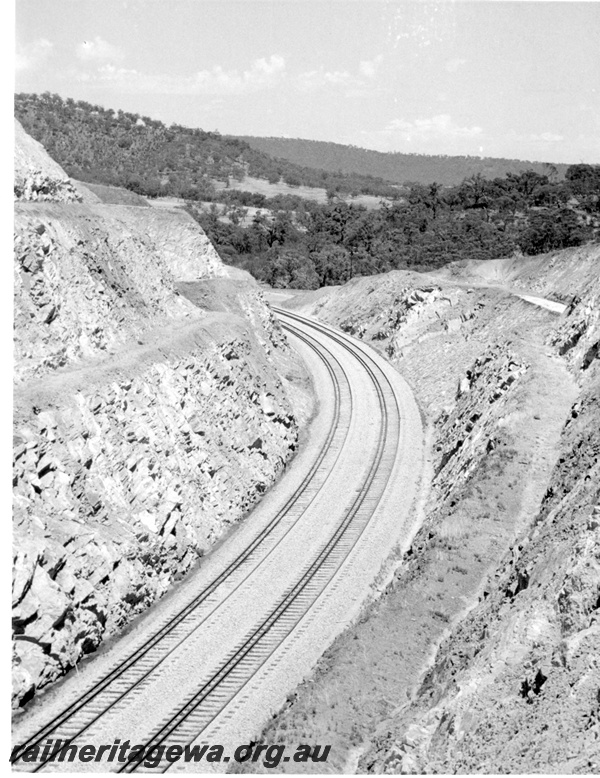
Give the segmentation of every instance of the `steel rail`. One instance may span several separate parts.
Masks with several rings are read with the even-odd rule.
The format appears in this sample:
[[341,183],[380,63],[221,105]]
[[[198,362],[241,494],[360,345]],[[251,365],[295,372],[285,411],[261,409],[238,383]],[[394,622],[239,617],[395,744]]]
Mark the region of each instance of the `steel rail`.
[[[308,473],[284,505],[242,553],[237,556],[214,580],[197,595],[178,613],[129,656],[83,694],[67,709],[56,716],[22,744],[20,751],[10,756],[12,764],[19,763],[24,753],[28,750],[41,745],[48,739],[73,742],[111,708],[116,705],[133,690],[139,687],[174,650],[213,613],[216,608],[208,614],[164,653],[162,657],[148,669],[144,668],[141,676],[134,679],[124,691],[118,690],[117,697],[107,703],[97,699],[101,694],[108,691],[110,686],[123,677],[126,672],[132,669],[189,617],[229,578],[243,567],[289,513],[312,482],[327,455],[338,432],[341,410],[340,404],[341,393],[340,380],[330,362],[334,362],[345,382],[349,385],[347,374],[333,354],[324,357],[322,346],[316,342],[311,343],[308,338],[299,336],[301,340],[311,347],[326,366],[334,388],[334,413],[326,439]],[[75,732],[61,733],[60,729],[92,702],[94,707],[84,724],[77,724]],[[252,572],[265,561],[286,536],[301,517],[301,512],[262,560],[252,568]],[[45,760],[30,767],[31,772],[39,771],[52,762],[50,756]],[[216,607],[220,607],[248,577],[249,573]],[[319,489],[312,497],[306,507],[314,500]],[[343,434],[344,441],[347,434],[347,428]],[[339,456],[339,451],[335,457],[334,464]],[[350,393],[350,406],[353,398]]]
[[[171,715],[145,744],[145,750],[166,745],[188,745],[194,742],[210,723],[253,678],[309,611],[325,590],[362,535],[381,499],[379,495],[366,520],[356,528],[355,538],[346,538],[359,511],[366,499],[383,459],[389,431],[389,420],[387,407],[379,380],[368,363],[367,359],[375,366],[390,389],[399,422],[400,418],[398,403],[389,379],[373,359],[348,341],[315,323],[290,315],[304,324],[324,333],[352,354],[363,365],[375,388],[381,413],[381,421],[376,452],[366,477],[350,507],[332,535],[294,585],[288,588],[282,598],[269,614],[230,654],[218,670]],[[117,772],[145,771],[143,765],[137,760],[122,765]],[[297,328],[284,322],[283,327],[298,335]],[[385,479],[383,492],[391,474],[391,468]],[[248,662],[258,665],[249,671]],[[341,549],[341,555],[336,558],[333,553]],[[170,768],[167,762],[162,773]],[[202,710],[203,703],[209,703]],[[287,311],[280,312],[289,316]]]

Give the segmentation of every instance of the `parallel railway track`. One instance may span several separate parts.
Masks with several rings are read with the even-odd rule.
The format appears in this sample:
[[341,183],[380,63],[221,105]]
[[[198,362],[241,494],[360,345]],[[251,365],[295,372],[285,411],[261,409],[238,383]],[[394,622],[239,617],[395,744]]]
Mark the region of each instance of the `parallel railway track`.
[[[165,745],[185,745],[194,741],[248,683],[293,631],[323,593],[362,535],[385,489],[396,454],[400,419],[395,394],[386,376],[368,355],[349,344],[344,337],[285,311],[277,311],[293,322],[296,318],[305,326],[326,332],[339,346],[352,352],[369,376],[376,393],[381,419],[376,451],[371,464],[351,503],[329,537],[310,562],[305,565],[294,584],[288,587],[275,606],[228,654],[218,669],[204,679],[200,687],[161,723],[147,740],[146,747]],[[23,750],[39,745],[49,738],[75,742],[110,709],[126,702],[127,695],[142,684],[151,682],[153,674],[190,632],[198,629],[207,616],[202,617],[201,608],[224,583],[249,566],[299,502],[314,499],[315,479],[320,478],[319,491],[328,478],[323,466],[331,467],[330,458],[336,461],[347,434],[348,418],[345,431],[340,423],[345,403],[352,402],[348,379],[342,366],[334,356],[292,323],[284,321],[283,327],[315,349],[325,363],[334,386],[335,398],[334,419],[318,457],[304,480],[279,512],[246,549],[213,581],[179,613],[160,628],[137,650],[65,710],[23,743]],[[16,756],[17,769],[40,770],[55,764],[46,762],[31,764],[21,762]],[[134,762],[119,766],[123,772],[144,771],[144,766]],[[269,551],[268,556],[289,530],[289,526]]]

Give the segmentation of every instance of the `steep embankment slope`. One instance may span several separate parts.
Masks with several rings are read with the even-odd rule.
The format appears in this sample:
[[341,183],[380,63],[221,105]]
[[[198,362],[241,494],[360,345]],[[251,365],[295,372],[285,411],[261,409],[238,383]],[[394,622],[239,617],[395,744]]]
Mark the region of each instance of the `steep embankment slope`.
[[487,263],[471,263],[467,277],[458,267],[453,275],[421,275],[402,272],[355,280],[340,288],[321,290],[289,302],[379,347],[411,383],[429,424],[430,490],[422,499],[423,524],[407,554],[398,557],[379,598],[324,656],[319,669],[304,683],[264,734],[265,742],[331,742],[330,771],[409,773],[431,772],[587,772],[598,769],[598,661],[600,642],[597,621],[600,590],[599,473],[599,276],[591,271],[600,260],[598,245],[512,263],[513,279],[536,282],[535,291],[566,299],[567,293],[576,297],[561,316],[507,293],[505,274],[489,287],[480,282]]
[[249,275],[225,268],[201,229],[186,214],[132,207],[81,202],[81,193],[25,134],[18,131],[15,230],[15,371],[13,628],[14,632],[14,701],[23,704],[39,689],[58,678],[155,600],[204,553],[228,526],[239,520],[281,471],[297,444],[298,426],[311,413],[308,380]]
[[573,298],[585,292],[589,293],[590,284],[600,275],[597,247],[590,247],[575,248],[526,258],[517,256],[483,261],[469,260],[453,263],[440,270],[436,274],[438,278],[456,282],[495,285],[513,290],[518,293],[525,293],[571,304]]
[[[600,398],[600,282],[597,274],[583,281],[580,273],[586,258],[573,256],[552,256],[552,265],[567,273],[573,285],[578,278],[579,300],[571,306],[555,331],[549,334],[549,343],[564,357],[580,391],[564,422],[558,446],[559,454],[538,510],[498,566],[474,609],[444,642],[414,699],[385,723],[386,734],[379,736],[361,766],[374,771],[458,772],[515,772],[592,773],[600,769],[600,664]],[[562,296],[564,287],[560,283],[552,287],[552,268],[547,279],[539,280],[540,286]],[[598,249],[586,255],[599,261]]]

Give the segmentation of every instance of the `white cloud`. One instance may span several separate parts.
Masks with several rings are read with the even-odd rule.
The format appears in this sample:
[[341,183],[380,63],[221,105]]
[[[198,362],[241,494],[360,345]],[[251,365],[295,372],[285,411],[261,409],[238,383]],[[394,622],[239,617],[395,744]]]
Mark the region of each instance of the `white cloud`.
[[277,84],[285,74],[285,59],[277,55],[271,55],[270,59],[261,58],[256,60],[249,69],[241,73],[237,70],[225,71],[220,66],[216,66],[209,70],[204,70],[197,73],[194,78],[195,87],[202,93],[215,93],[238,94],[268,88]]
[[40,38],[28,44],[21,44],[17,41],[15,55],[15,70],[19,72],[36,68],[44,62],[50,54],[53,48],[53,43],[45,38]]
[[413,123],[399,118],[394,120],[387,125],[383,132],[387,134],[391,134],[398,139],[410,142],[414,140],[427,140],[435,137],[440,138],[444,137],[459,138],[472,138],[482,134],[483,130],[480,126],[466,127],[461,127],[454,122],[449,114],[440,114],[428,119],[416,119]]
[[359,71],[361,75],[367,78],[374,78],[376,75],[380,67],[383,60],[383,55],[378,55],[372,60],[365,60],[360,62],[359,67]]
[[[324,66],[292,76],[287,72],[285,57],[275,54],[257,59],[245,69],[226,69],[219,65],[199,71],[189,76],[179,77],[163,73],[154,74],[123,66],[114,60],[122,56],[114,47],[97,38],[93,41],[78,47],[78,56],[89,63],[95,60],[97,67],[93,70],[80,70],[75,77],[79,80],[102,86],[114,86],[124,91],[158,94],[189,95],[226,95],[245,94],[273,88],[287,81],[293,87],[304,92],[311,92],[326,88],[344,89],[347,96],[355,97],[373,93],[372,79],[376,76],[382,61],[382,56],[360,62],[358,69],[360,75],[346,70],[326,70]],[[113,61],[101,61],[108,59],[111,52]]]
[[363,130],[356,139],[349,138],[348,142],[382,151],[399,151],[432,154],[470,154],[477,153],[489,139],[483,128],[479,126],[462,126],[453,120],[449,114],[441,114],[428,118],[420,118],[412,121],[402,118],[394,119],[381,129],[375,130]]
[[123,59],[123,54],[118,48],[104,40],[99,36],[95,36],[93,40],[86,40],[76,46],[76,54],[79,59],[85,62],[104,61],[119,61]]
[[254,73],[261,73],[266,76],[270,77],[276,74],[278,74],[285,70],[285,60],[283,57],[276,55],[271,55],[270,59],[261,58],[255,61],[253,67]]
[[226,70],[219,66],[200,71],[191,76],[181,78],[165,74],[151,74],[110,64],[103,65],[85,79],[97,84],[117,86],[125,91],[159,94],[194,95],[221,95],[244,94],[270,88],[281,82],[285,76],[285,59],[275,54],[267,58],[256,59],[246,71]]
[[371,82],[377,75],[383,61],[383,56],[379,55],[371,60],[363,60],[359,62],[357,74],[346,70],[326,70],[323,66],[300,74],[296,77],[295,83],[299,91],[310,92],[329,87],[338,87],[345,88],[345,96],[350,97],[358,97],[372,94],[373,86]]
[[322,67],[316,70],[307,71],[299,75],[297,79],[297,85],[301,91],[314,91],[329,86],[351,86],[361,83],[358,79],[347,71],[327,71]]

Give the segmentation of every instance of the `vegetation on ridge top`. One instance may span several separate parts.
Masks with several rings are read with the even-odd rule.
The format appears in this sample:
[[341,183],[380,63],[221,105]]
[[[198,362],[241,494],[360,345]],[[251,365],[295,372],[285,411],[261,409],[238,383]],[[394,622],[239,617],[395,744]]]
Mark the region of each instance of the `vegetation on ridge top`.
[[569,165],[498,158],[466,156],[428,155],[415,153],[383,152],[330,142],[291,138],[239,136],[240,140],[248,143],[252,148],[275,157],[282,158],[303,166],[348,174],[367,174],[380,177],[397,184],[408,185],[413,183],[428,184],[434,181],[445,186],[458,185],[465,178],[479,174],[489,179],[504,176],[510,173],[517,173],[526,168],[542,175],[556,174],[562,180]]
[[[345,202],[341,196],[355,185],[357,178],[301,168],[254,151],[243,141],[176,125],[168,127],[149,118],[45,94],[16,96],[15,110],[24,127],[70,175],[83,181],[122,186],[146,196],[168,195],[186,198],[188,212],[201,224],[225,261],[247,269],[259,279],[277,287],[309,288],[342,283],[356,275],[367,275],[399,268],[432,269],[462,258],[489,259],[516,253],[536,254],[599,239],[600,231],[600,166],[580,164],[566,168],[564,181],[549,167],[547,173],[525,170],[489,180],[480,173],[466,177],[458,186],[444,187],[438,183],[416,184],[402,191],[376,179],[369,179],[394,198],[373,210]],[[227,188],[217,192],[212,181],[244,180],[245,175],[290,179],[294,172],[307,177],[294,182],[328,187],[327,204],[292,196],[271,197]],[[207,212],[207,199],[226,203],[226,221],[213,201]],[[259,209],[249,218],[247,207]]]
[[489,181],[478,175],[465,179],[459,186],[445,189],[434,183],[427,187],[414,185],[405,200],[382,204],[379,209],[371,210],[335,199],[325,204],[299,200],[294,210],[284,206],[268,215],[258,210],[247,227],[241,224],[248,219],[246,209],[233,207],[229,211],[229,223],[221,220],[214,203],[208,213],[189,203],[188,210],[203,227],[225,261],[247,268],[258,278],[276,287],[309,288],[342,283],[357,275],[370,275],[400,268],[430,270],[459,259],[492,259],[520,252],[531,255],[581,244],[600,237],[600,166],[576,165],[568,169],[565,181],[558,182],[530,170]]
[[211,200],[218,197],[214,182],[229,183],[230,178],[240,181],[247,175],[277,183],[281,180],[293,186],[321,187],[336,193],[359,193],[393,197],[398,189],[384,180],[363,175],[345,175],[302,167],[285,160],[277,160],[252,148],[242,140],[175,124],[168,126],[147,116],[109,109],[49,93],[40,95],[20,93],[15,96],[15,115],[29,134],[44,145],[49,154],[73,177],[84,182],[121,186],[148,197],[173,196],[193,200]]

